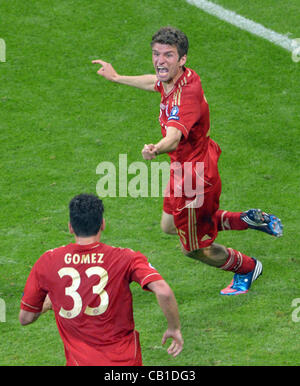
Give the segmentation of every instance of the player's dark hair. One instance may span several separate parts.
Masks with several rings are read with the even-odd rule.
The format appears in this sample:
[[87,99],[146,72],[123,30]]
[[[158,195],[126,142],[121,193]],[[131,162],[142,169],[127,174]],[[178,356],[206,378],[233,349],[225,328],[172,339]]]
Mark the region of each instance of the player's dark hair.
[[179,60],[182,56],[187,55],[189,46],[188,39],[186,35],[183,32],[176,28],[169,26],[166,27],[164,27],[160,28],[152,37],[151,46],[152,48],[155,43],[165,44],[173,46],[176,46],[179,56]]
[[82,237],[86,237],[96,235],[99,231],[102,224],[103,218],[104,209],[103,204],[101,199],[96,196],[92,194],[79,194],[72,199],[69,204],[70,223],[74,231],[76,236]]

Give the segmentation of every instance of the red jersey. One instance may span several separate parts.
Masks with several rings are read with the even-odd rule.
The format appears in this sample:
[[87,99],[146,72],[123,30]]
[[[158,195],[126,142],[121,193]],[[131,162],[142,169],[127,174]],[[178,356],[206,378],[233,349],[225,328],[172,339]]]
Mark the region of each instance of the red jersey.
[[[188,162],[192,162],[194,167],[196,162],[204,162],[205,191],[210,190],[219,178],[217,164],[221,151],[220,147],[210,137],[210,126],[209,107],[203,91],[199,75],[194,71],[188,68],[184,68],[184,72],[175,84],[170,93],[165,94],[163,85],[159,80],[154,87],[161,95],[160,113],[159,120],[163,137],[166,137],[166,127],[174,127],[181,131],[182,135],[181,139],[176,149],[169,154],[172,163],[180,163],[181,165]],[[173,171],[171,169],[171,177]]]
[[[155,89],[161,93],[160,115],[159,119],[161,127],[162,135],[166,137],[166,127],[171,126],[176,128],[182,132],[183,136],[176,150],[169,153],[172,162],[176,162],[203,161],[208,150],[208,146],[211,140],[209,136],[210,132],[210,126],[209,107],[203,91],[199,75],[189,68],[184,68],[184,72],[176,82],[174,87],[169,94],[165,94],[163,84],[159,81],[155,84]],[[218,151],[220,151],[219,147],[217,146]]]
[[[163,85],[159,80],[154,87],[161,95],[160,114],[159,118],[162,135],[166,137],[166,127],[174,127],[181,131],[182,137],[176,149],[169,153],[171,161],[170,181],[165,192],[163,207],[164,212],[172,214],[183,248],[189,251],[196,250],[211,245],[217,236],[217,223],[215,214],[219,206],[219,198],[221,191],[221,182],[218,170],[218,160],[221,153],[220,147],[210,137],[210,126],[209,107],[204,94],[199,76],[192,70],[184,67],[184,71],[169,94],[165,94]],[[186,170],[184,165],[190,163]]]
[[129,285],[132,281],[139,283],[143,289],[147,290],[147,283],[163,279],[160,275],[148,262],[146,257],[139,252],[135,252],[129,249],[115,248],[102,243],[96,243],[87,245],[72,244],[48,251],[35,263],[27,280],[21,304],[22,309],[32,312],[41,312],[44,300],[48,292],[51,300],[59,332],[63,341],[68,365],[128,365],[141,364],[140,348],[138,334],[134,329],[132,297]]

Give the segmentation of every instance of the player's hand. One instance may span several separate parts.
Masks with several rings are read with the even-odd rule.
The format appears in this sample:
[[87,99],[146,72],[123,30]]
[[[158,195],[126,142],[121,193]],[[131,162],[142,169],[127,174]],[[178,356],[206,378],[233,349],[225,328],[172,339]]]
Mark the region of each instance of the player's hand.
[[164,334],[162,338],[162,344],[163,346],[166,342],[168,338],[173,338],[172,342],[167,351],[170,356],[171,354],[174,358],[175,357],[182,351],[184,342],[182,337],[181,332],[179,329],[175,330],[172,330],[168,329]]
[[99,64],[102,66],[97,72],[98,74],[111,81],[116,82],[119,75],[118,74],[114,69],[112,65],[111,64],[99,59],[97,60],[93,60],[92,63],[95,64]]
[[143,149],[142,150],[142,155],[145,160],[151,160],[157,157],[157,153],[155,145],[151,144],[147,145],[145,144]]

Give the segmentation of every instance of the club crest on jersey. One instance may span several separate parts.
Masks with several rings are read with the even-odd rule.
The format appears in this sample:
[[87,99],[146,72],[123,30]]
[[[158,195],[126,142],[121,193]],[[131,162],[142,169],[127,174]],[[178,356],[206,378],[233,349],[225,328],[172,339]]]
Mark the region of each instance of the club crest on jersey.
[[169,118],[168,116],[168,121],[171,120],[179,120],[179,115],[178,117],[179,109],[177,105],[174,105],[172,109]]

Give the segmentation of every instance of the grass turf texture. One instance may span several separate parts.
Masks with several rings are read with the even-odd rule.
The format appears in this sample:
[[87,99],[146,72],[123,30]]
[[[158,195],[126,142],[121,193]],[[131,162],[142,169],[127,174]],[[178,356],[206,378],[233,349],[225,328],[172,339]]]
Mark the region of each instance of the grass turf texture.
[[[0,296],[7,303],[6,323],[0,323],[1,348],[0,365],[65,365],[63,350],[52,313],[45,314],[34,324],[24,328],[18,322],[19,302],[27,276],[36,259],[46,250],[73,241],[67,230],[67,206],[70,199],[79,192],[95,192],[97,182],[96,167],[102,161],[118,162],[119,154],[128,154],[128,163],[142,160],[140,152],[144,143],[153,142],[161,137],[158,122],[159,95],[109,83],[96,75],[97,67],[89,62],[100,57],[111,62],[120,73],[132,75],[152,72],[150,41],[152,34],[162,25],[175,25],[185,31],[190,41],[188,65],[200,74],[211,112],[212,136],[224,150],[219,163],[223,184],[220,208],[234,211],[257,207],[280,216],[285,226],[283,239],[277,240],[255,231],[220,233],[217,241],[260,259],[264,265],[264,273],[248,294],[237,297],[221,297],[218,291],[230,282],[232,275],[183,257],[176,238],[162,234],[159,228],[162,198],[105,198],[107,228],[101,240],[106,243],[141,250],[172,286],[178,301],[185,344],[184,351],[177,359],[170,358],[159,343],[166,324],[153,296],[133,284],[136,327],[141,335],[144,365],[299,365],[299,325],[292,320],[292,300],[299,297],[299,240],[296,235],[299,228],[299,123],[298,118],[300,65],[293,62],[289,53],[265,41],[218,20],[179,0],[150,2],[144,1],[87,2],[73,1],[10,1],[0,2],[0,36],[7,44],[7,62],[0,64],[1,221]],[[272,28],[274,13],[278,32],[299,32],[295,19],[284,17],[292,11],[286,3],[283,9],[273,1],[271,10],[261,12],[257,20],[245,1],[241,10],[235,1],[219,3]],[[255,6],[263,10],[271,1],[255,1]],[[295,0],[291,5],[300,11]]]

